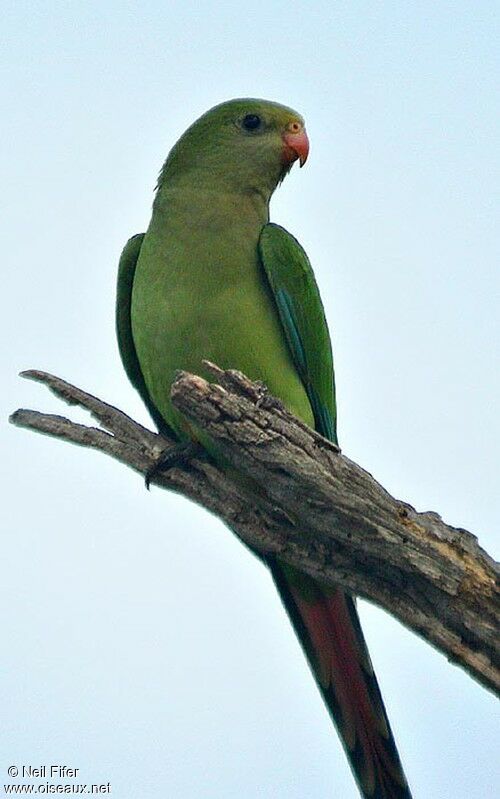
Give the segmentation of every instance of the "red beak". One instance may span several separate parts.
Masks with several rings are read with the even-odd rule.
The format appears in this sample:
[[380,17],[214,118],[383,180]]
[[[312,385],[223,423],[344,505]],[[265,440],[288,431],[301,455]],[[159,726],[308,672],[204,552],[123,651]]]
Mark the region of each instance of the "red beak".
[[299,158],[300,168],[304,165],[307,159],[309,151],[309,140],[304,128],[297,133],[293,132],[286,132],[282,137],[285,145],[284,152],[284,158],[287,163],[292,163]]

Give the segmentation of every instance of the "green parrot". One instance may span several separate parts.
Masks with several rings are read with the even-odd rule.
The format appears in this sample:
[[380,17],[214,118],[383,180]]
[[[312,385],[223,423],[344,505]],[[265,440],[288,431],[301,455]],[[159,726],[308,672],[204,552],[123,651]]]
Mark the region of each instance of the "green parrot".
[[[207,359],[226,369],[236,368],[255,380],[260,380],[298,417],[332,441],[337,443],[334,377],[331,344],[320,296],[309,260],[299,243],[285,229],[269,222],[269,198],[297,159],[303,166],[310,147],[301,115],[278,103],[252,99],[236,99],[217,105],[194,122],[173,147],[160,173],[149,230],[128,240],[120,259],[117,294],[117,330],[120,353],[127,375],[143,399],[160,431],[173,431],[179,442],[210,443],[173,408],[169,391],[177,369],[203,374],[202,359]],[[340,737],[364,799],[411,799],[389,723],[361,629],[354,598],[341,590],[321,583],[272,557],[265,559]]]

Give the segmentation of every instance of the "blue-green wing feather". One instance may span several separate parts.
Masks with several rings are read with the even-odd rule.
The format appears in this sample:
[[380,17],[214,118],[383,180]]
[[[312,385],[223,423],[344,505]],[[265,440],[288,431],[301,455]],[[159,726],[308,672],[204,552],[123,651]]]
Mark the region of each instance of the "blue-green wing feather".
[[308,395],[314,415],[316,429],[324,436],[337,444],[335,390],[333,360],[330,338],[320,295],[309,259],[298,241],[282,227],[271,223],[264,226],[260,238],[259,247],[262,263],[275,300],[285,335],[297,369]]
[[[411,799],[385,709],[360,626],[354,599],[338,589],[324,585],[274,559],[267,559],[282,600],[311,665],[326,703],[337,726],[364,799]],[[262,230],[259,245],[262,263],[275,300],[284,332],[298,372],[308,395],[314,415],[316,428],[323,436],[337,443],[334,374],[331,344],[321,299],[310,263],[302,247],[285,229],[269,223]],[[328,630],[320,652],[316,647],[314,631],[320,617],[324,620],[322,631]],[[321,679],[318,665],[329,651],[331,670],[327,680]],[[349,732],[345,722],[349,718],[354,721],[354,731]],[[367,715],[358,709],[371,707]]]

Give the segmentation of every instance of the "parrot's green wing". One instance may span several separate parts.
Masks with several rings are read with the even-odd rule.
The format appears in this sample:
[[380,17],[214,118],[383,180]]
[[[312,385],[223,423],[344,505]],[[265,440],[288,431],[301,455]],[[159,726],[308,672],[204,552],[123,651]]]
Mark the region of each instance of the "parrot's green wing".
[[[267,559],[277,588],[304,650],[330,713],[337,726],[352,767],[364,796],[373,799],[411,799],[377,681],[375,676],[359,621],[354,598],[337,588],[319,582],[276,559]],[[308,395],[315,419],[315,427],[323,436],[336,443],[336,412],[333,361],[329,334],[321,300],[310,262],[301,246],[285,229],[273,224],[266,224],[262,231],[259,244],[261,260],[276,303],[283,329],[298,372]]]
[[308,395],[315,419],[315,428],[326,438],[337,444],[335,391],[332,349],[323,307],[313,271],[306,253],[296,239],[283,228],[270,222],[263,227],[259,242],[260,257],[276,303],[284,332],[298,372]]
[[169,427],[153,403],[146,386],[137,355],[132,334],[131,317],[131,304],[132,290],[137,262],[145,234],[136,234],[128,240],[122,252],[119,263],[118,273],[116,303],[116,329],[120,355],[127,376],[142,398],[160,432],[167,433],[175,438],[175,434]]

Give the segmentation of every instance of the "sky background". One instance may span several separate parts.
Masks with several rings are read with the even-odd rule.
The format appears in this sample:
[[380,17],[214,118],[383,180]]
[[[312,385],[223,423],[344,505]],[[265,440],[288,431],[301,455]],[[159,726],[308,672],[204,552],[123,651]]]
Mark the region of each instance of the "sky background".
[[[149,419],[121,368],[114,335],[114,296],[117,262],[125,239],[147,227],[156,176],[171,145],[195,118],[215,103],[237,96],[259,96],[289,104],[305,116],[312,147],[306,169],[294,169],[272,201],[271,216],[299,238],[314,264],[332,334],[336,362],[341,446],[396,496],[477,534],[484,547],[498,555],[499,350],[498,203],[497,94],[498,19],[492,2],[195,2],[17,2],[2,3],[2,124],[0,154],[3,194],[2,390],[3,508],[0,786],[10,765],[66,764],[80,769],[80,782],[110,782],[115,799],[257,799],[356,799],[358,794],[339,743],[267,573],[218,520],[179,497],[154,489],[148,494],[138,476],[106,457],[7,426],[6,416],[19,405],[88,418],[59,404],[45,389],[17,378],[20,369],[48,369],[112,402],[145,423]],[[494,697],[382,611],[361,603],[364,628],[415,799],[485,799],[496,795],[500,778],[498,710]]]

